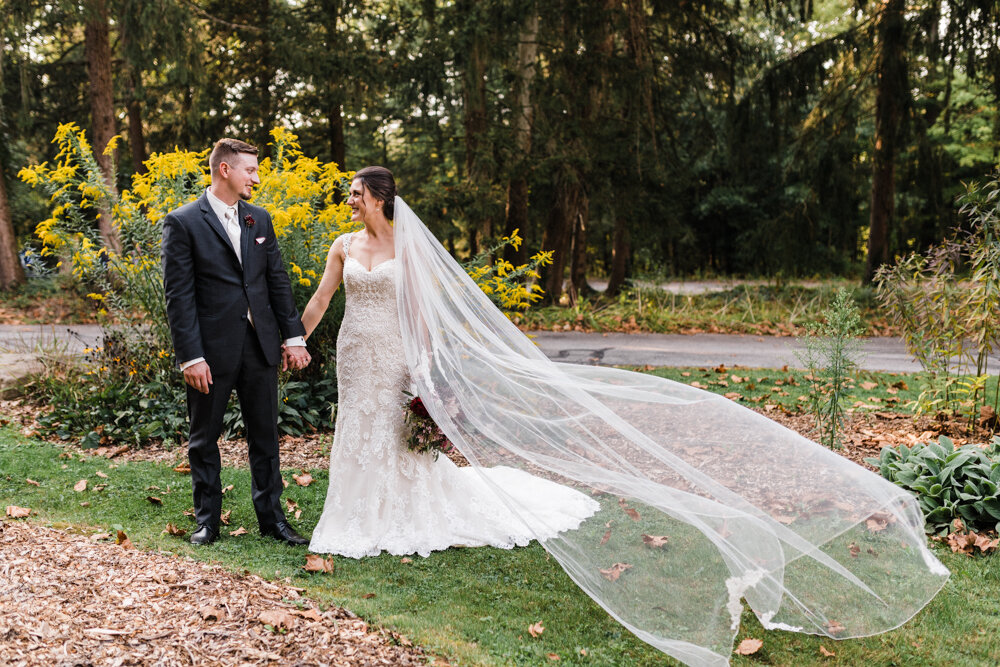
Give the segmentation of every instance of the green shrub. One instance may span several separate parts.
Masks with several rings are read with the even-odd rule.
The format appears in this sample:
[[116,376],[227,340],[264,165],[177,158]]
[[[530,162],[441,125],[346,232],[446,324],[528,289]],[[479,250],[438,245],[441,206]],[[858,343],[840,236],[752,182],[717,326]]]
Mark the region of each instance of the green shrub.
[[883,447],[879,458],[867,458],[867,462],[878,466],[883,477],[916,494],[927,523],[928,532],[944,534],[949,532],[955,519],[961,519],[968,529],[996,529],[1000,520],[1000,500],[997,496],[1000,485],[1000,437],[995,437],[987,448],[969,444],[955,449],[951,440],[942,436],[937,443],[918,443],[911,447],[903,445],[898,449]]

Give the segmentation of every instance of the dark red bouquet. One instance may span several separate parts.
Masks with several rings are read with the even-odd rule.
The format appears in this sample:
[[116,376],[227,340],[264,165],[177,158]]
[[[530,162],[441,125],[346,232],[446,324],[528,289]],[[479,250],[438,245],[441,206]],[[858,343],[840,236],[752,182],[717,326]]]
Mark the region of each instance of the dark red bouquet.
[[430,452],[436,460],[440,453],[449,453],[454,447],[431,417],[420,397],[404,392],[411,398],[406,407],[404,420],[408,427],[407,446],[409,450],[418,453]]

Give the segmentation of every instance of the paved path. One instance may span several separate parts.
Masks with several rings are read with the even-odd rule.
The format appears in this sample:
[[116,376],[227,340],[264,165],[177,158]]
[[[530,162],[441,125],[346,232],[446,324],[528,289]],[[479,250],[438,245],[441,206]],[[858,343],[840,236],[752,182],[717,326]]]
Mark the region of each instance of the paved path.
[[[550,359],[575,363],[609,365],[700,366],[737,365],[756,368],[802,367],[795,355],[802,343],[794,337],[717,334],[642,334],[559,332],[535,332],[531,336]],[[101,334],[98,325],[0,325],[0,385],[9,385],[34,366],[33,357],[36,350],[57,350],[74,353],[100,344]],[[863,369],[895,372],[912,372],[921,370],[920,366],[907,352],[899,338],[870,338],[864,340]],[[991,358],[990,368],[1000,368],[1000,358]]]

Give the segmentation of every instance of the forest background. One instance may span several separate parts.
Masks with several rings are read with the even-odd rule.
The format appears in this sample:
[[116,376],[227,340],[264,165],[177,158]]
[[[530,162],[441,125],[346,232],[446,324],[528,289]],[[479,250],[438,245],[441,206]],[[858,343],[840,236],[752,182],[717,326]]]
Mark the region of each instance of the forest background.
[[289,126],[299,137],[303,153],[351,169],[380,163],[394,170],[403,196],[458,257],[470,257],[516,227],[527,240],[511,257],[540,248],[556,252],[541,281],[549,297],[588,291],[587,276],[607,276],[612,294],[634,277],[702,275],[810,276],[845,275],[869,281],[879,265],[900,254],[937,244],[962,223],[954,200],[967,182],[984,179],[996,168],[1000,143],[1000,4],[994,0],[795,0],[370,0],[87,0],[83,2],[0,0],[0,285],[21,281],[17,251],[38,243],[31,232],[49,213],[45,196],[14,177],[23,167],[53,159],[59,148],[51,142],[59,123],[74,121],[86,129],[98,155],[116,133],[128,138],[116,151],[117,169],[102,157],[108,182],[124,190],[152,152],[204,149],[223,135],[243,137],[268,151],[270,129]]

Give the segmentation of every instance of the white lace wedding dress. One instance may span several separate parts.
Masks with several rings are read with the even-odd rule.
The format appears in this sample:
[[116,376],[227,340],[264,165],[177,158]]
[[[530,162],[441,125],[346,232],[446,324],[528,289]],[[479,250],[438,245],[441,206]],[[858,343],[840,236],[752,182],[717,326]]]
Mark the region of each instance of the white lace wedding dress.
[[[310,550],[355,558],[376,555],[383,551],[396,555],[416,553],[423,556],[454,546],[492,546],[506,548],[526,545],[532,538],[547,539],[562,531],[575,528],[599,509],[598,502],[573,489],[509,467],[478,468],[457,466],[446,457],[411,453],[406,446],[405,407],[412,382],[403,353],[395,291],[394,258],[372,267],[371,272],[350,256],[351,233],[344,236],[346,308],[337,343],[338,407],[330,464],[329,486],[322,515],[311,537]],[[517,517],[517,504],[531,506],[533,532]],[[491,489],[495,483],[515,506],[510,507]],[[540,525],[545,526],[546,534],[538,534]]]

